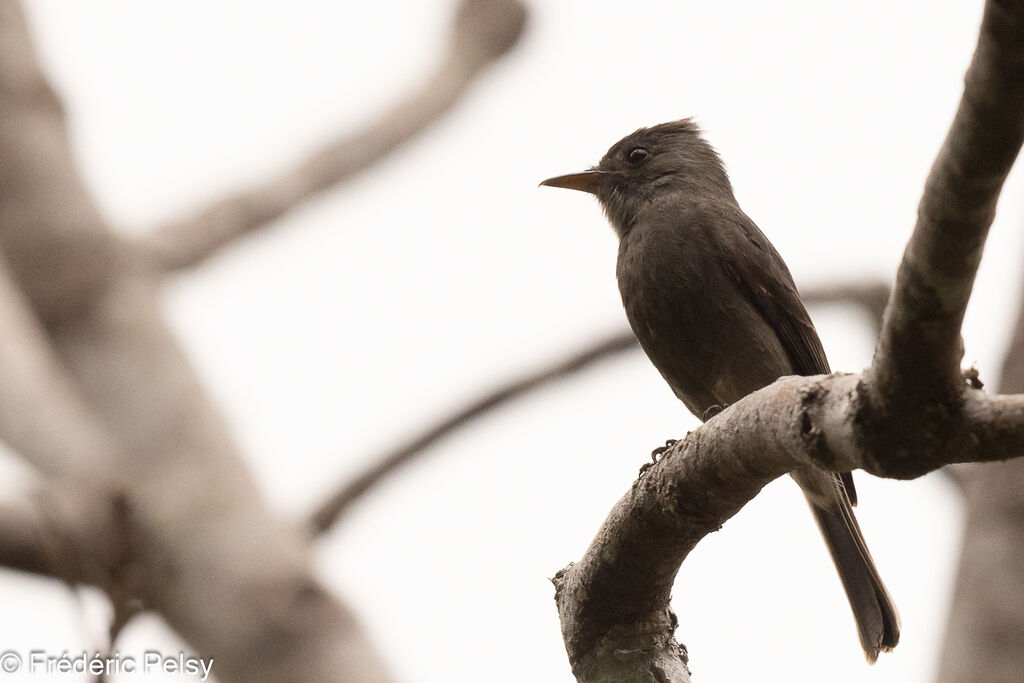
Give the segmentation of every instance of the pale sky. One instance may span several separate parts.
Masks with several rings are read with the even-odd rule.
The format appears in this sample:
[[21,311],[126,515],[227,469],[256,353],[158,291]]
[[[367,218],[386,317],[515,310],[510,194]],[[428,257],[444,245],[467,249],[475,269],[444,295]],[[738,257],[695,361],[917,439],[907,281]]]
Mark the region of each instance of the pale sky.
[[[744,209],[776,244],[801,287],[861,279],[891,279],[914,221],[920,189],[953,113],[976,36],[982,2],[688,2],[533,2],[529,31],[516,51],[481,80],[452,114],[382,165],[300,208],[167,288],[166,314],[227,420],[269,503],[283,515],[301,516],[378,453],[488,388],[625,325],[614,277],[615,237],[591,197],[537,187],[539,180],[594,164],[615,140],[641,126],[694,115],[723,156]],[[315,553],[318,575],[355,611],[399,681],[413,683],[571,681],[548,577],[578,557],[655,446],[697,425],[642,355],[634,352],[509,406],[440,443],[353,509]],[[105,216],[126,233],[146,230],[255,180],[271,176],[323,141],[372,119],[433,69],[454,3],[197,0],[26,0],[43,60],[67,106],[77,163]],[[962,524],[957,494],[938,474],[908,484],[858,475],[858,519],[904,621],[901,645],[871,668],[865,663],[842,589],[800,494],[789,480],[774,483],[687,558],[674,591],[679,640],[688,645],[695,681],[924,682],[934,677]],[[1020,290],[1022,182],[1019,172],[1008,183],[965,325],[966,361],[994,383]],[[0,649],[92,650],[101,644],[103,602],[88,594],[82,608],[54,581],[0,573]],[[811,309],[834,369],[858,371],[870,362],[873,340],[862,316],[841,306]],[[121,653],[178,649],[157,618],[133,623],[119,644]]]

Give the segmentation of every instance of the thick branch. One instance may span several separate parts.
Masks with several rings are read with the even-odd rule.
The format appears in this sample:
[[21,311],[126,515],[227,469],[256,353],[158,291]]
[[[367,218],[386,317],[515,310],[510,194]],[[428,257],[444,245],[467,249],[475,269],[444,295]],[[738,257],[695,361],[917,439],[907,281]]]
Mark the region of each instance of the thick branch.
[[862,437],[874,441],[873,450],[889,449],[909,462],[912,470],[919,455],[920,435],[907,433],[903,425],[908,416],[926,414],[931,416],[930,436],[936,446],[955,435],[946,416],[957,411],[962,387],[959,365],[962,354],[960,327],[1001,188],[1024,139],[1024,91],[1018,87],[1024,80],[1024,3],[989,1],[986,6],[976,51],[965,79],[965,88],[957,114],[928,179],[920,206],[918,221],[903,258],[871,368],[865,378]]
[[276,179],[237,195],[220,201],[186,220],[160,228],[142,238],[139,247],[155,265],[168,271],[195,266],[227,244],[271,222],[313,195],[326,190],[373,165],[439,118],[459,100],[476,75],[515,44],[522,30],[526,14],[520,0],[464,0],[456,17],[447,54],[439,69],[419,90],[366,129],[352,136],[330,143]]
[[1019,1],[989,0],[986,5],[977,47],[965,79],[965,89],[953,124],[929,175],[919,209],[917,225],[904,254],[871,372],[879,381],[870,383],[873,402],[899,404],[912,411],[926,401],[947,401],[957,396],[961,353],[960,329],[1000,190],[1024,140],[1024,34],[1024,7]]
[[399,467],[450,433],[490,411],[522,395],[574,374],[609,356],[639,347],[632,332],[625,331],[591,346],[549,366],[503,386],[471,403],[394,450],[377,459],[363,474],[348,482],[311,516],[310,525],[315,534],[323,533],[333,525],[348,506]]
[[[557,603],[570,662],[578,681],[662,680],[686,681],[685,654],[673,637],[675,620],[668,608],[673,579],[686,556],[705,535],[717,530],[772,480],[797,468],[814,467],[835,471],[863,469],[880,476],[917,476],[947,463],[988,461],[1024,455],[1024,395],[992,396],[971,388],[964,393],[962,410],[952,417],[961,436],[925,458],[917,470],[908,474],[905,461],[892,459],[891,453],[866,450],[858,436],[858,415],[861,405],[862,379],[855,375],[784,378],[738,402],[673,447],[633,485],[632,489],[617,503],[580,562],[563,569],[555,578]],[[906,425],[908,430],[919,431],[927,419]],[[659,679],[654,671],[673,672]]]
[[100,496],[93,490],[73,482],[55,483],[49,482],[24,501],[0,506],[0,566],[59,579],[71,583],[88,583],[106,589],[112,585],[120,569],[128,560],[126,556],[122,520],[124,510],[123,499],[115,494]]
[[0,259],[0,336],[3,340],[0,352],[0,438],[43,473],[62,477],[85,476],[113,459],[114,444],[82,402],[73,381],[56,356],[44,331]]
[[[159,314],[160,296],[155,274],[103,223],[74,168],[62,113],[35,60],[17,1],[0,1],[0,227],[0,252],[24,301],[47,337],[34,362],[42,374],[52,371],[47,354],[49,349],[75,388],[67,397],[79,397],[115,446],[89,464],[97,469],[93,479],[79,482],[82,495],[96,501],[115,500],[119,546],[112,551],[100,543],[86,548],[85,565],[104,567],[104,555],[130,558],[106,581],[97,581],[117,598],[121,589],[159,612],[201,655],[217,660],[217,676],[222,681],[351,680],[384,681],[390,679],[349,611],[316,581],[310,566],[306,535],[270,515],[226,429]],[[29,335],[32,325],[22,316],[9,322],[8,328]],[[111,497],[97,481],[117,480],[117,492]],[[13,303],[16,317],[27,307],[12,298],[4,303]],[[53,416],[55,430],[67,426],[59,414]]]
[[[23,506],[0,505],[0,565],[12,569],[49,576],[57,575],[51,560],[52,549],[62,547],[57,538],[49,538],[37,511]],[[60,576],[65,576],[64,572],[60,572]]]

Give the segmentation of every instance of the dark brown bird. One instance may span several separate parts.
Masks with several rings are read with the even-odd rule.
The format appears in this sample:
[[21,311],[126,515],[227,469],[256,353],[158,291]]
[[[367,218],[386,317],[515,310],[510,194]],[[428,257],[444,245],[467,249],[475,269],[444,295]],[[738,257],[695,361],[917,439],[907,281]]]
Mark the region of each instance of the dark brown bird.
[[[584,172],[549,179],[540,184],[584,191],[596,195],[619,238],[617,279],[627,317],[643,349],[674,392],[690,411],[705,421],[730,404],[784,376],[829,374],[830,370],[822,345],[782,258],[750,218],[740,209],[720,158],[691,120],[687,119],[638,130],[613,145],[597,166]],[[856,497],[851,474],[804,469],[791,473],[806,496],[830,552],[851,605],[866,656],[873,663],[880,651],[893,649],[899,639],[899,616],[874,564],[852,510]]]

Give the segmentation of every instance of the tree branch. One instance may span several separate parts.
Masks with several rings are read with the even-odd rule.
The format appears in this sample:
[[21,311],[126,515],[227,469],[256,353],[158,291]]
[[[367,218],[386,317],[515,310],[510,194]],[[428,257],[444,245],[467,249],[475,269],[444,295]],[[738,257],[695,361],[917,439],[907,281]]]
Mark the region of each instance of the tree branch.
[[[1,314],[0,327],[26,336],[46,334],[34,366],[44,378],[58,366],[68,381],[68,397],[79,397],[112,445],[89,463],[93,476],[74,480],[80,495],[101,511],[112,510],[112,530],[98,535],[111,540],[81,547],[86,578],[105,588],[114,600],[133,596],[157,612],[204,657],[214,657],[221,681],[336,680],[388,681],[390,677],[350,612],[316,580],[310,565],[308,537],[272,515],[264,503],[230,436],[160,314],[160,282],[149,266],[104,223],[74,169],[63,115],[37,64],[17,1],[0,0],[0,207],[0,251],[16,288],[0,288],[14,308]],[[30,527],[8,530],[23,556],[7,558],[27,568],[41,566],[32,551]],[[0,344],[0,367],[15,372],[11,350]],[[52,468],[71,479],[76,474],[55,454]],[[34,404],[47,397],[17,386]],[[80,511],[71,519],[88,521],[101,516]],[[43,387],[49,394],[60,394],[64,385]],[[56,414],[52,429],[66,426]],[[33,430],[20,445],[32,444]],[[57,443],[53,451],[76,446]]]
[[51,549],[60,546],[56,540],[46,540],[41,521],[37,512],[22,506],[0,505],[0,565],[12,569],[49,576],[66,575],[65,571],[55,571],[51,559]]
[[0,336],[4,341],[0,347],[0,439],[46,475],[66,477],[77,476],[91,478],[90,473],[113,459],[114,444],[82,401],[74,384],[52,349],[48,337],[0,258]]
[[[636,481],[630,491],[617,503],[580,562],[564,568],[554,579],[558,609],[570,662],[578,681],[646,680],[642,672],[649,672],[652,680],[687,681],[686,654],[673,637],[676,621],[669,608],[670,591],[682,561],[703,537],[718,529],[769,482],[797,468],[815,467],[833,471],[863,469],[878,476],[910,478],[951,463],[992,461],[1024,455],[1024,395],[992,396],[971,388],[963,394],[963,409],[956,417],[958,438],[948,442],[940,454],[924,459],[914,471],[892,453],[865,450],[856,432],[864,381],[858,375],[834,375],[814,377],[787,377],[741,400],[680,441]],[[913,432],[929,427],[930,421],[924,416],[906,426]],[[655,671],[673,672],[665,678],[654,678]]]
[[574,374],[607,357],[639,347],[631,330],[614,335],[547,367],[529,374],[497,389],[474,401],[400,446],[380,457],[363,473],[345,484],[312,515],[309,523],[315,535],[326,532],[350,505],[403,464],[452,432],[466,424],[522,395]]
[[926,185],[917,223],[901,265],[872,366],[862,375],[834,375],[824,378],[784,378],[738,402],[678,443],[621,498],[581,561],[562,570],[555,578],[557,604],[570,663],[579,681],[659,680],[689,681],[685,652],[674,640],[675,619],[669,610],[669,591],[683,559],[702,537],[717,529],[772,479],[801,466],[842,472],[860,468],[880,476],[909,479],[950,463],[999,460],[1024,455],[1024,395],[989,396],[960,377],[960,327],[999,192],[1024,137],[1024,2],[988,1],[960,107]]
[[[1024,640],[1024,509],[1021,505],[1021,493],[1024,489],[1024,461],[1014,461],[964,469],[959,472],[966,510],[966,522],[958,569],[940,663],[938,680],[942,683],[956,683],[967,679],[991,681],[1011,681],[1024,669],[1024,650],[1019,646]],[[1002,369],[998,385],[1002,392],[1024,392],[1024,299],[1019,304],[1018,319]]]
[[1000,391],[1008,393],[1012,392],[1017,393],[1024,392],[1024,298],[1019,305],[1018,315],[1014,330],[1001,371],[998,387]]
[[902,260],[871,371],[880,381],[872,383],[872,402],[904,405],[910,411],[927,401],[949,401],[958,394],[962,352],[961,325],[1001,189],[1024,140],[1024,91],[1019,86],[1024,80],[1024,13],[1018,1],[989,0],[985,6],[978,44],[965,79],[965,88],[953,123],[929,175],[919,209],[917,223]]
[[83,486],[78,482],[62,482],[48,481],[28,498],[16,504],[0,505],[0,566],[50,577],[74,584],[87,583],[106,589],[110,587],[119,567],[125,562],[124,539],[117,522],[119,499],[118,495],[96,496],[94,490]]
[[[639,347],[631,330],[626,329],[581,350],[576,351],[546,367],[532,372],[475,400],[410,440],[374,460],[373,464],[361,474],[346,483],[311,516],[309,524],[314,534],[324,533],[336,522],[348,507],[405,463],[455,430],[522,395],[545,386],[552,382],[565,379],[607,357]],[[802,296],[807,304],[851,303],[865,309],[879,329],[890,287],[882,283],[825,286],[808,289]]]
[[801,299],[809,306],[827,304],[847,303],[855,305],[863,309],[869,316],[876,333],[880,332],[885,309],[889,299],[891,291],[890,285],[882,282],[868,282],[864,283],[839,284],[831,286],[821,286],[801,291]]
[[141,238],[137,246],[155,266],[165,270],[176,270],[195,266],[231,242],[266,225],[313,195],[331,188],[378,162],[440,117],[457,102],[477,75],[516,43],[523,29],[526,13],[519,0],[463,0],[455,19],[448,51],[438,71],[415,93],[397,105],[377,122],[355,135],[330,143],[274,180],[218,202],[188,219],[162,227]]

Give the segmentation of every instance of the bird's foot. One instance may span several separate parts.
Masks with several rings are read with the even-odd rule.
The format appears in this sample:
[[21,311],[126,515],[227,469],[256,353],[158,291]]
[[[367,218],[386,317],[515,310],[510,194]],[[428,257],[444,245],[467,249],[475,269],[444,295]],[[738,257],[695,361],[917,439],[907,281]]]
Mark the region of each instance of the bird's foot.
[[652,450],[651,454],[652,460],[656,463],[665,452],[673,447],[678,441],[674,439],[667,439],[664,446],[660,446]]
[[667,439],[664,446],[660,446],[652,450],[651,455],[652,462],[642,465],[638,476],[641,476],[658,462],[664,453],[672,448],[678,441],[674,439]]
[[705,410],[702,417],[702,421],[706,422],[720,413],[724,410],[729,407],[729,404],[714,404]]

